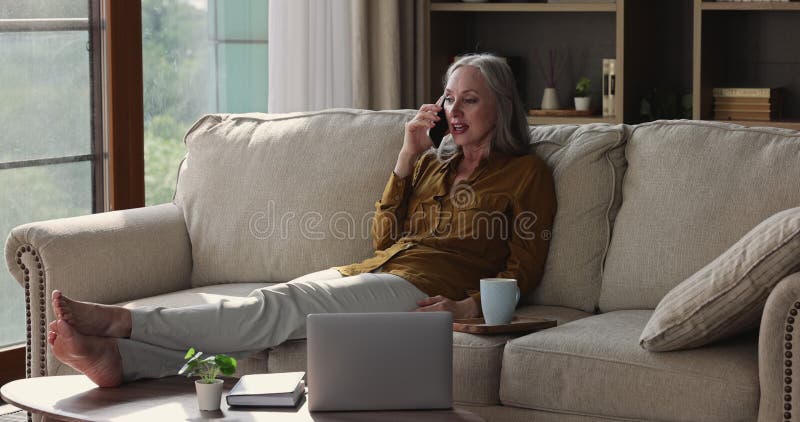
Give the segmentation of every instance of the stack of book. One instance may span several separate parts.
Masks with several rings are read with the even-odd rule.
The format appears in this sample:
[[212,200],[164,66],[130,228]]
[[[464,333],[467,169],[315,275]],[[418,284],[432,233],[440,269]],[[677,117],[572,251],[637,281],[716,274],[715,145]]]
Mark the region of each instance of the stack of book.
[[764,88],[713,88],[714,102],[714,120],[735,120],[768,121],[780,118],[780,97],[778,89]]

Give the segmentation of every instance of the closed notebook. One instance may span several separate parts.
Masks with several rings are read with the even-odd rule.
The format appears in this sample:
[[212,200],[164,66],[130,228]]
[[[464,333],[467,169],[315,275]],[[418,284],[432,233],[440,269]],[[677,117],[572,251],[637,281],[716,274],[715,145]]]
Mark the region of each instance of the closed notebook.
[[305,383],[303,382],[304,372],[291,372],[287,373],[259,374],[243,375],[230,391],[226,398],[228,405],[233,406],[265,406],[288,407],[296,406],[305,389]]

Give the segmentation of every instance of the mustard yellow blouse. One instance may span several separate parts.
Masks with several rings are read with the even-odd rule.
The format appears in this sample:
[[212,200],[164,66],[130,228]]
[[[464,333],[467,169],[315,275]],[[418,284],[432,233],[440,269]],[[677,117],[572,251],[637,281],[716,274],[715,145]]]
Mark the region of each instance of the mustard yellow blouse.
[[420,157],[411,176],[402,179],[392,172],[381,199],[376,204],[376,212],[371,230],[376,251],[374,256],[361,262],[336,268],[341,274],[348,276],[377,270],[402,277],[430,296],[441,295],[454,300],[460,300],[472,295],[480,307],[479,280],[486,277],[517,278],[522,296],[532,290],[541,279],[547,254],[556,204],[552,174],[546,164],[535,155],[513,156],[493,152],[483,160],[469,178],[453,186],[457,168],[463,156],[459,155],[444,163],[438,161],[433,153],[429,152]]

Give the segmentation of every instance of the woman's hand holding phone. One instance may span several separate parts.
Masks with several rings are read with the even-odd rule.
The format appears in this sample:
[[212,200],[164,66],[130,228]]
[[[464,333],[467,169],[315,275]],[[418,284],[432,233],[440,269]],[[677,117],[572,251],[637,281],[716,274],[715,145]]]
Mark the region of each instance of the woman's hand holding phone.
[[[439,115],[444,116],[444,110],[442,105],[436,104],[423,104],[413,119],[406,123],[403,145],[400,152],[395,170],[395,174],[401,177],[405,177],[411,174],[414,164],[421,153],[428,149],[434,144],[431,138],[427,133],[439,124],[444,126],[445,130],[442,134],[443,137],[447,129],[447,122],[446,118]],[[444,97],[442,96],[437,103],[442,103]],[[441,141],[440,137],[436,145]]]

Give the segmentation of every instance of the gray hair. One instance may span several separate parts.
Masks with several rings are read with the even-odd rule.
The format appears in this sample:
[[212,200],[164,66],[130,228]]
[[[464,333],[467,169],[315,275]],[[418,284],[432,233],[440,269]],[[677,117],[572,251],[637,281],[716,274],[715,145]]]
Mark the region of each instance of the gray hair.
[[[464,66],[472,66],[478,69],[485,79],[495,99],[497,120],[494,135],[491,141],[490,151],[497,151],[512,155],[524,155],[529,152],[530,134],[525,111],[517,89],[514,77],[510,67],[503,58],[490,54],[483,53],[463,56],[452,64],[448,69],[443,78],[443,87],[445,87],[455,70]],[[441,161],[446,161],[461,151],[461,147],[455,144],[452,136],[448,134],[443,140],[440,146],[436,151],[437,158]]]

